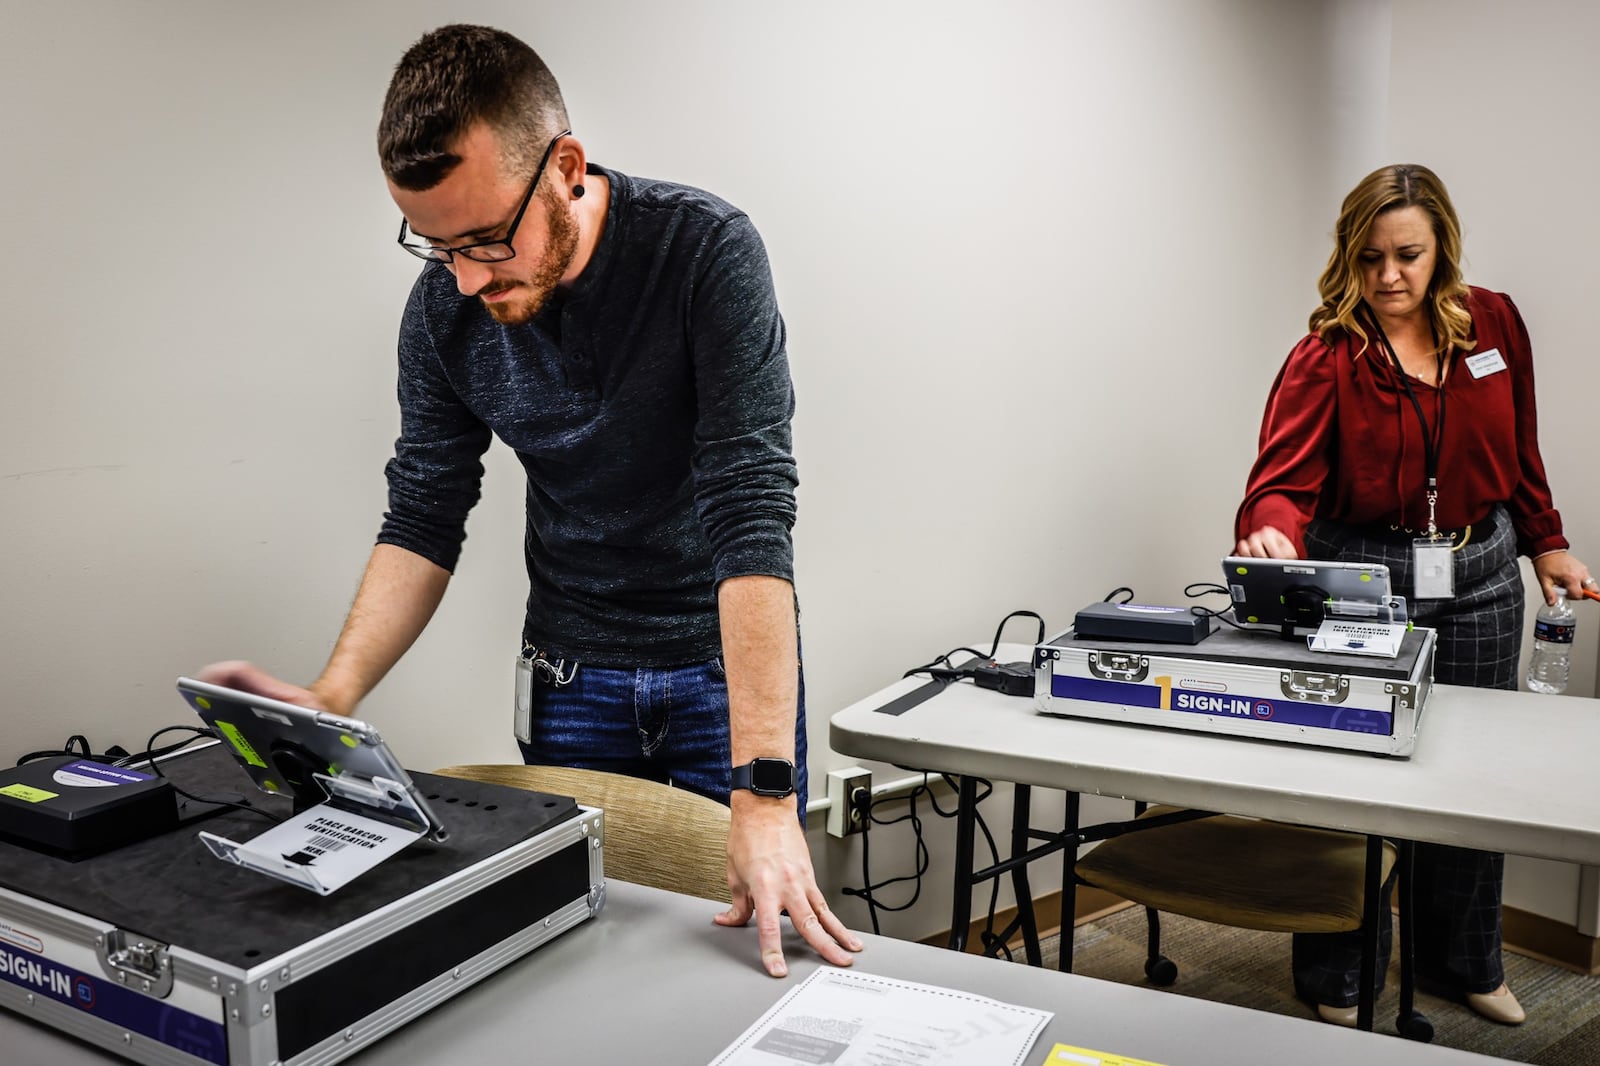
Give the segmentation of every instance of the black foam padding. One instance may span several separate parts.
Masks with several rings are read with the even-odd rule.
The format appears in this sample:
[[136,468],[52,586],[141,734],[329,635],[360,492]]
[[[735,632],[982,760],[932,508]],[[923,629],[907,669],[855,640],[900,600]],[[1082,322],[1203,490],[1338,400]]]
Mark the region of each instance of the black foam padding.
[[[0,886],[109,923],[131,933],[184,948],[232,966],[250,967],[299,946],[579,815],[573,799],[507,787],[416,773],[413,778],[450,832],[443,843],[417,842],[326,898],[214,858],[196,835],[201,828],[234,840],[247,840],[271,827],[267,819],[226,808],[209,818],[129,846],[74,863],[0,841]],[[205,796],[245,793],[252,804],[272,799],[259,792],[220,744],[164,762],[167,775],[187,790]],[[272,804],[280,816],[287,814],[287,803]]]

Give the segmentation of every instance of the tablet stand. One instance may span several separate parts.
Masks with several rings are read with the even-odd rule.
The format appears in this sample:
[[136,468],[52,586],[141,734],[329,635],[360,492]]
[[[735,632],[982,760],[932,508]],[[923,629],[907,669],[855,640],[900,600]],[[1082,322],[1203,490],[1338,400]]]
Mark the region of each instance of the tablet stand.
[[199,838],[217,858],[325,896],[370,870],[427,833],[430,821],[401,784],[378,776],[369,781],[344,771],[332,777],[319,773],[311,775],[328,797],[326,801],[301,811],[251,840],[241,843],[203,831]]

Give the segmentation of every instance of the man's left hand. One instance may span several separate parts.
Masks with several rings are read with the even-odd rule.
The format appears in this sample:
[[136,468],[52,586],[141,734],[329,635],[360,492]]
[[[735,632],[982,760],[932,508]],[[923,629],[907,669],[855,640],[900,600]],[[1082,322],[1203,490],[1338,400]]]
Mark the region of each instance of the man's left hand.
[[797,819],[795,796],[780,800],[739,792],[731,796],[732,815],[728,843],[728,874],[733,906],[715,917],[717,925],[745,926],[753,914],[756,918],[762,962],[770,976],[783,977],[788,973],[781,942],[781,913],[786,910],[795,929],[824,960],[836,966],[852,965],[852,952],[861,951],[863,944],[828,907],[816,879],[804,833]]

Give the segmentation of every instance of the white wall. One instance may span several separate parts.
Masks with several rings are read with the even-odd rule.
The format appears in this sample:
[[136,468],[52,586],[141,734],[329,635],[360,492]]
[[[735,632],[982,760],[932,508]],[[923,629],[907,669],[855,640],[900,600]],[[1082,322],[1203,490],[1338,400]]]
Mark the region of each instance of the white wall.
[[[314,677],[336,633],[385,504],[381,469],[395,434],[393,337],[415,264],[392,245],[397,216],[376,167],[373,134],[387,76],[406,45],[440,21],[487,21],[533,42],[562,80],[576,130],[595,159],[626,171],[702,184],[746,208],[767,238],[792,344],[802,502],[796,537],[815,779],[846,760],[827,751],[828,714],[959,641],[986,641],[1003,613],[1026,606],[1063,627],[1074,609],[1123,583],[1156,602],[1218,572],[1271,376],[1304,327],[1335,212],[1388,97],[1387,63],[1388,4],[1213,1],[757,4],[716,2],[222,4],[7,1],[0,43],[0,225],[14,253],[0,258],[0,618],[0,761],[85,731],[96,744],[140,745],[155,727],[186,719],[170,681],[212,659],[244,655],[289,678]],[[496,448],[459,574],[429,632],[362,709],[414,767],[510,759],[509,683],[522,603],[520,468]],[[1451,159],[1436,153],[1469,221],[1469,252],[1522,300],[1541,348],[1546,450],[1564,509],[1593,527],[1580,432],[1594,371],[1582,363],[1576,288],[1529,280],[1584,261],[1577,242],[1496,219],[1520,175]],[[921,906],[888,928],[911,936],[939,929],[948,912],[940,873]],[[828,883],[859,883],[856,851],[812,832]],[[873,850],[880,875],[910,848],[891,832]],[[1415,93],[1397,45],[1393,95]],[[1396,14],[1397,43],[1414,29]]]

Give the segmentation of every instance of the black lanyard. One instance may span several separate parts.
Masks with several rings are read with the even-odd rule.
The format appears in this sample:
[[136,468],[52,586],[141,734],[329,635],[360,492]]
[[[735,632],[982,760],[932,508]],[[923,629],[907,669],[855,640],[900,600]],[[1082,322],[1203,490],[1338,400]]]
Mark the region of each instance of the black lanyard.
[[1437,534],[1434,512],[1438,494],[1437,487],[1446,405],[1443,352],[1435,348],[1438,401],[1437,423],[1431,432],[1420,402],[1394,349],[1375,314],[1368,309],[1370,322],[1399,377],[1402,386],[1413,407],[1421,428],[1425,454],[1425,470],[1429,511],[1428,532],[1431,537]]

